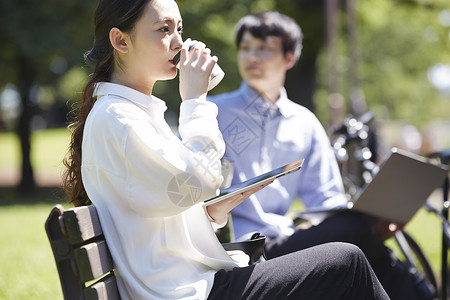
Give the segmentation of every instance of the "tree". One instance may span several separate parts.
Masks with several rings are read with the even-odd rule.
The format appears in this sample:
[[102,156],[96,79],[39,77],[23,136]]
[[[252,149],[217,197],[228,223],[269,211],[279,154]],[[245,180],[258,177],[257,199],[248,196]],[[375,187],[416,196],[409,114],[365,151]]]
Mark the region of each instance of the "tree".
[[306,0],[292,0],[290,1],[278,1],[275,8],[282,13],[288,15],[297,21],[301,28],[304,36],[303,41],[303,47],[301,57],[298,63],[293,69],[288,72],[285,85],[290,98],[294,101],[312,110],[316,110],[313,99],[317,85],[317,60],[320,54],[326,46],[326,24],[325,1],[321,0],[312,1]]
[[[439,63],[450,64],[450,55],[448,51],[450,47],[449,26],[442,23],[439,18],[442,13],[450,10],[450,3],[444,0],[428,1],[405,0],[401,1],[379,0],[375,1],[365,0],[355,0],[357,24],[356,40],[358,68],[351,73],[349,61],[351,50],[347,41],[347,31],[345,17],[341,15],[339,54],[338,58],[340,85],[340,92],[347,101],[346,111],[351,112],[350,102],[351,94],[351,77],[356,75],[359,85],[359,89],[364,93],[368,109],[375,111],[378,117],[387,120],[404,120],[420,128],[436,118],[447,118],[450,110],[450,103],[447,98],[432,86],[427,77],[429,69]],[[321,53],[318,62],[319,74],[318,78],[319,84],[315,96],[315,100],[322,120],[326,120],[329,110],[327,99],[328,93],[327,86],[328,64],[325,53]]]
[[37,87],[44,85],[55,84],[59,76],[69,68],[82,63],[82,57],[80,49],[86,49],[92,40],[91,30],[93,3],[89,1],[68,0],[62,1],[50,0],[42,1],[37,5],[35,1],[27,0],[18,1],[10,0],[1,0],[0,5],[0,18],[3,24],[0,28],[0,87],[12,82],[16,86],[20,95],[22,109],[19,119],[17,130],[20,140],[22,156],[22,176],[19,186],[19,190],[25,192],[32,190],[35,185],[30,157],[30,147],[31,121],[38,107],[37,98]]
[[[367,101],[368,108],[387,118],[400,118],[409,120],[416,125],[425,124],[434,118],[448,116],[450,102],[427,81],[428,69],[438,63],[450,65],[450,52],[449,25],[439,21],[439,15],[446,11],[450,13],[450,3],[446,0],[423,1],[419,0],[314,0],[221,0],[178,1],[185,29],[184,36],[204,41],[219,58],[219,63],[226,74],[222,83],[210,93],[215,94],[229,91],[238,88],[240,81],[236,60],[237,50],[234,41],[234,27],[240,18],[250,13],[269,10],[277,10],[290,16],[298,22],[304,34],[304,45],[300,61],[287,75],[286,88],[290,98],[315,111],[324,124],[329,120],[330,110],[328,99],[331,91],[328,83],[330,70],[327,49],[326,4],[333,1],[339,4],[338,55],[334,63],[337,68],[336,77],[339,83],[336,89],[345,99],[347,111],[351,111],[350,100],[355,82]],[[84,76],[78,72],[84,64],[81,54],[92,46],[93,31],[92,18],[95,1],[75,0],[44,0],[37,5],[30,0],[1,0],[0,5],[0,17],[3,22],[0,28],[0,89],[8,83],[13,83],[19,91],[23,107],[17,129],[23,154],[21,190],[29,190],[34,186],[33,172],[30,160],[30,120],[39,108],[38,98],[40,86],[55,91],[59,85],[72,88],[74,77]],[[180,101],[177,80],[157,83],[154,93],[166,100],[169,110],[177,114]],[[349,44],[346,19],[347,3],[354,3],[356,27],[354,43]],[[63,95],[56,91],[53,96],[56,101],[67,102],[67,92]]]

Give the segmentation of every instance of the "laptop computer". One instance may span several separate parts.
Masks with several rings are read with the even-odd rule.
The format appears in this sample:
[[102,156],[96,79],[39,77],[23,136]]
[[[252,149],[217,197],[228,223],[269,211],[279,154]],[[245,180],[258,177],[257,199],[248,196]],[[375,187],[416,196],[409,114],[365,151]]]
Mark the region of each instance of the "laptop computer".
[[206,206],[213,204],[233,196],[251,189],[257,186],[274,180],[278,178],[299,170],[302,166],[304,160],[300,158],[300,160],[290,163],[260,175],[235,185],[229,187],[220,191],[219,195],[204,201]]
[[446,167],[432,164],[427,162],[425,158],[397,148],[393,148],[387,159],[381,164],[379,170],[370,183],[363,187],[359,193],[357,194],[353,203],[348,203],[348,208],[340,208],[328,210],[310,210],[300,213],[304,216],[308,216],[307,215],[321,219],[328,213],[350,209],[380,218],[386,220],[406,224],[425,203],[427,199],[434,190],[442,186],[448,173]]

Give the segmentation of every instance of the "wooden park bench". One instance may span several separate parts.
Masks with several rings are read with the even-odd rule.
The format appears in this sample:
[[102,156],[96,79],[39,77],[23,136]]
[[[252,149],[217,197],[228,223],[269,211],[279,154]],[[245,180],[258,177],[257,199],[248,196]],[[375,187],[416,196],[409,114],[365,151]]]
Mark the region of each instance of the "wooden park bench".
[[55,205],[51,211],[45,223],[45,229],[51,245],[57,268],[64,297],[64,299],[100,299],[111,300],[120,299],[116,281],[114,274],[114,264],[106,242],[103,233],[95,206],[87,206],[77,207],[66,210],[60,205]]
[[[51,245],[57,268],[64,297],[65,300],[78,299],[88,299],[116,300],[120,298],[114,273],[114,264],[106,242],[95,206],[91,205],[71,208],[66,210],[59,204],[53,207],[45,223],[45,229]],[[249,256],[249,264],[253,264],[264,258],[264,249],[265,237],[255,233],[251,239],[247,241],[222,244],[226,251],[241,250]]]

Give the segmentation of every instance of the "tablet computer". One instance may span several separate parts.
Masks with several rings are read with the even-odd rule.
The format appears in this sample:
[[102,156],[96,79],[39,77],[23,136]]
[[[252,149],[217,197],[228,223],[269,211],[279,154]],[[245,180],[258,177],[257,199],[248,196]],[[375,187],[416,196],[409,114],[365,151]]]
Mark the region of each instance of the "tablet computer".
[[311,209],[300,213],[301,217],[323,219],[333,213],[348,210],[358,211],[384,220],[406,224],[425,203],[432,192],[443,185],[445,179],[448,174],[448,169],[444,166],[431,164],[424,157],[396,148],[392,148],[388,158],[380,165],[379,170],[370,183],[366,184],[355,197],[354,201],[347,203],[347,207],[339,207],[328,209],[321,208],[317,209]]
[[379,217],[386,220],[402,223],[407,223],[424,204],[432,192],[443,185],[445,177],[448,176],[448,171],[444,166],[440,166],[429,163],[425,158],[420,156],[397,148],[393,148],[389,156],[381,166],[378,173],[374,176],[373,180],[362,189],[354,202],[352,209],[358,211]]
[[226,199],[233,196],[249,190],[257,186],[274,180],[278,178],[291,173],[299,170],[302,165],[304,160],[300,158],[300,160],[290,163],[255,177],[248,180],[221,190],[218,196],[209,199],[205,201],[205,206],[213,204]]

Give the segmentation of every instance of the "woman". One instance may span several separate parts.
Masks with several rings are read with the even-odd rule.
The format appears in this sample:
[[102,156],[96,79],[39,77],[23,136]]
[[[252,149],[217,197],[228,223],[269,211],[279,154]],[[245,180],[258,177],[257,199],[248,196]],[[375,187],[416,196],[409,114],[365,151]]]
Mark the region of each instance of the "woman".
[[[250,195],[246,194],[204,208],[201,202],[215,195],[222,181],[220,159],[224,151],[224,143],[216,122],[217,106],[205,100],[210,73],[217,60],[203,44],[199,43],[188,52],[188,43],[181,40],[182,21],[176,2],[172,0],[100,0],[95,15],[95,44],[85,58],[94,65],[94,72],[84,90],[77,121],[74,125],[64,187],[74,205],[94,204],[97,208],[107,241],[116,266],[119,291],[123,299],[297,299],[301,296],[307,299],[383,299],[387,298],[364,257],[356,247],[344,244],[332,244],[296,253],[253,266],[238,267],[239,263],[230,258],[217,240],[213,228],[225,225],[227,213]],[[151,94],[155,81],[175,78],[177,71],[173,57],[180,49],[180,92],[181,98],[179,128],[181,140],[173,134],[164,119],[165,103]]]

